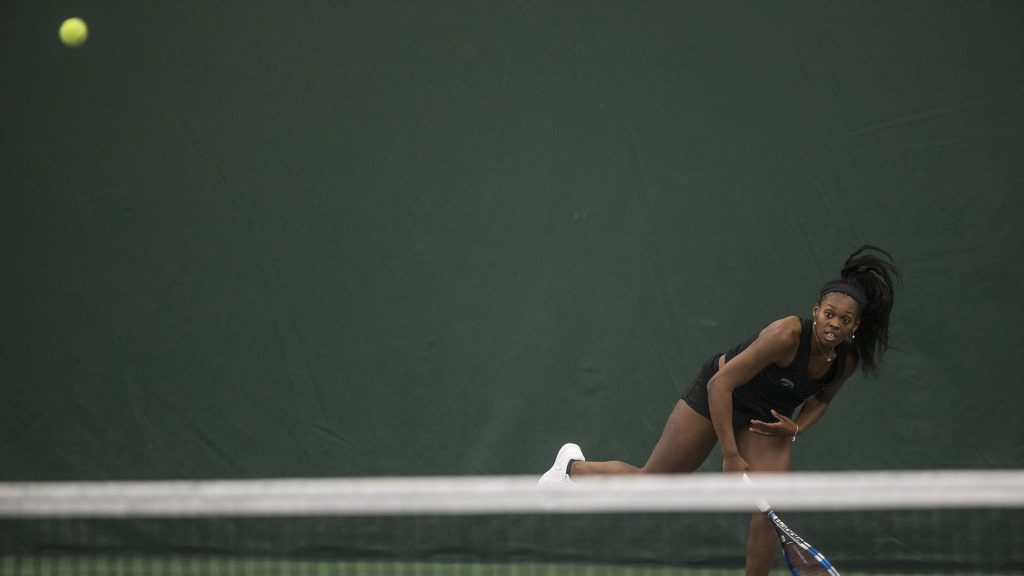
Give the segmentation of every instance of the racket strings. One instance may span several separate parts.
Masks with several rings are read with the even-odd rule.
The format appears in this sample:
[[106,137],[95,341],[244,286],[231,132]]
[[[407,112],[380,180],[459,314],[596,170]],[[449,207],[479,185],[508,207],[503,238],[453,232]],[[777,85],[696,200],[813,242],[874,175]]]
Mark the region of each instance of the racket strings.
[[823,555],[805,541],[783,522],[775,512],[770,510],[766,513],[779,539],[786,562],[793,576],[840,576],[838,572]]
[[836,573],[821,563],[816,556],[809,551],[804,549],[793,541],[789,540],[783,544],[783,549],[785,558],[793,576],[828,576]]

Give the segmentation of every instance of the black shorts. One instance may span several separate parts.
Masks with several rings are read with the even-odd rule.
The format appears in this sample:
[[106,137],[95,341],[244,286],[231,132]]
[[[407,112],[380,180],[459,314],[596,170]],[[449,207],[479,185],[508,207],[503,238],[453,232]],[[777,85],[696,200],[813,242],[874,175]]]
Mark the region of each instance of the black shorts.
[[[707,385],[711,378],[717,373],[720,353],[705,363],[689,388],[682,396],[682,400],[701,415],[711,420]],[[771,415],[770,408],[766,408],[743,406],[738,406],[734,397],[733,416],[733,428],[748,428],[751,420],[759,420],[767,422],[774,422],[778,419]]]

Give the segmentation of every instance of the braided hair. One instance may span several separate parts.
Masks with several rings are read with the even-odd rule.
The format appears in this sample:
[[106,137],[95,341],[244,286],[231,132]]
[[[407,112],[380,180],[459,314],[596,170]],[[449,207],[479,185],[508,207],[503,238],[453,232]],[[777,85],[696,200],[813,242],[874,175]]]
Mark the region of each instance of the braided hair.
[[851,286],[862,292],[863,304],[860,311],[860,324],[853,342],[861,363],[862,369],[867,376],[878,375],[881,357],[889,347],[889,320],[894,301],[894,281],[900,278],[891,256],[885,251],[872,245],[864,245],[848,257],[840,273],[840,279],[827,283],[823,289],[821,296],[834,291],[830,286],[843,285]]

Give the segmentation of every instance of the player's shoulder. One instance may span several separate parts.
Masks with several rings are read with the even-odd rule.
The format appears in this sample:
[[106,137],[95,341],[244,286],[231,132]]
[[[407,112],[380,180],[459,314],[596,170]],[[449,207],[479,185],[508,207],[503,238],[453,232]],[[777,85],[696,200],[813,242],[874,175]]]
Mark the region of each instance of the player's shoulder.
[[788,316],[774,321],[764,328],[761,332],[759,338],[773,343],[782,347],[789,347],[798,345],[802,332],[802,319],[797,316]]

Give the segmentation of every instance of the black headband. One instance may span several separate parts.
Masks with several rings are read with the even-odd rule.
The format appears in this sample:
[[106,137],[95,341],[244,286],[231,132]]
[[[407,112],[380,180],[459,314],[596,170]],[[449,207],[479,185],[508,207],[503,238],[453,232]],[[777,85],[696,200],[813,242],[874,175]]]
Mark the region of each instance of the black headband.
[[824,297],[827,294],[837,292],[845,294],[851,297],[858,305],[860,310],[863,311],[867,304],[867,297],[863,290],[859,287],[849,283],[840,281],[834,281],[825,284],[821,290],[820,297]]

